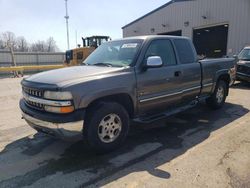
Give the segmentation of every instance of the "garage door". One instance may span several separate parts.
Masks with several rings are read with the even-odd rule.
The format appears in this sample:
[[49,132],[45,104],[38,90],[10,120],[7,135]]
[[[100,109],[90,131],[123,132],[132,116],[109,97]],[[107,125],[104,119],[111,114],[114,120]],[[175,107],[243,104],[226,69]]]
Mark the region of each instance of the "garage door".
[[163,33],[159,33],[158,35],[165,35],[178,36],[182,36],[182,30],[178,30],[178,31],[167,32]]
[[227,53],[227,44],[228,34],[228,30],[229,24],[225,24],[223,25],[216,26],[212,27],[208,27],[199,29],[194,29],[193,34],[193,41],[197,51],[198,55],[204,56],[210,58],[219,58],[225,56]]

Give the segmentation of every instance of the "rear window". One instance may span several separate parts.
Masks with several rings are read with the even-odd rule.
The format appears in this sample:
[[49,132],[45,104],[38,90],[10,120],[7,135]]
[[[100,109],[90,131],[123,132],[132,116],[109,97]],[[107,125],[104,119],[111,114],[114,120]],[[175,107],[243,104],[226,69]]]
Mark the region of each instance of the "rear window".
[[195,62],[195,58],[193,50],[191,45],[189,41],[185,39],[175,39],[174,41],[176,48],[181,64],[186,64],[193,63]]

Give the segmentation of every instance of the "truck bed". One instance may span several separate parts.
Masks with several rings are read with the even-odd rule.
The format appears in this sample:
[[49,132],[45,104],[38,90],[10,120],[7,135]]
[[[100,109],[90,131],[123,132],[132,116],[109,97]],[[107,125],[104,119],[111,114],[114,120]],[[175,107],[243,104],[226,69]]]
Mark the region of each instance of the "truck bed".
[[214,88],[218,77],[221,72],[230,72],[230,69],[234,68],[236,62],[234,58],[222,58],[218,59],[206,59],[199,61],[199,62],[201,66],[201,71],[202,75],[201,82],[202,87],[201,92],[201,96],[211,93]]

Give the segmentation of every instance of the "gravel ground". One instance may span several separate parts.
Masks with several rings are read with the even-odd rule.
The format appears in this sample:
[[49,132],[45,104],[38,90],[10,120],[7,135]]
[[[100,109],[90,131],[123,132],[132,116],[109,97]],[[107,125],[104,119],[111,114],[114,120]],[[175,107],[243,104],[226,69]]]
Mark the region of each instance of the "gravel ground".
[[18,103],[21,96],[20,79],[5,78],[0,80],[0,104],[2,111],[0,115],[0,187],[115,187],[178,187],[182,188],[189,187],[233,187],[246,188],[250,187],[250,84],[236,83],[232,90],[223,109],[216,111],[211,111],[205,104],[201,104],[193,109],[152,125],[143,126],[135,124],[123,147],[116,151],[105,155],[96,155],[89,150],[85,143],[81,141],[74,143],[57,140],[37,132],[30,128],[25,121],[21,119]]

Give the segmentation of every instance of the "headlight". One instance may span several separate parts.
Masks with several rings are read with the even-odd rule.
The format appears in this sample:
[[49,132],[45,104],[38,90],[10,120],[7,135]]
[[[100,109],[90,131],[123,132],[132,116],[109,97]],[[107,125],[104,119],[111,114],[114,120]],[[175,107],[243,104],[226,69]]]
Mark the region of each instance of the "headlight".
[[73,106],[69,106],[59,107],[49,106],[45,105],[44,108],[46,111],[54,113],[70,113],[74,111],[74,107]]
[[46,91],[44,93],[44,98],[48,99],[61,100],[69,100],[73,99],[72,95],[71,93],[66,91],[62,92]]

